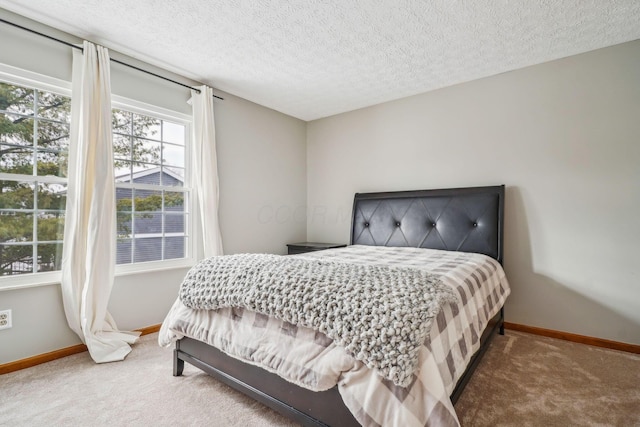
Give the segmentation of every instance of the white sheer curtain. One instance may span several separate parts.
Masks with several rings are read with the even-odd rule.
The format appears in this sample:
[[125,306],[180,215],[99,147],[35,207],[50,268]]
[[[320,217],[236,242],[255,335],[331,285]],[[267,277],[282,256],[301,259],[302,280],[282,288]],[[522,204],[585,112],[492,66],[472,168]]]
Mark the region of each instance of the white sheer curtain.
[[222,239],[219,224],[218,210],[219,192],[213,104],[213,91],[210,87],[204,86],[199,87],[200,93],[193,91],[191,101],[193,112],[193,126],[192,157],[193,161],[192,174],[193,187],[199,203],[199,212],[201,217],[204,252],[205,258],[223,254]]
[[115,190],[112,147],[111,114],[110,60],[107,49],[85,41],[83,52],[74,51],[73,64],[72,119],[69,155],[68,184],[62,267],[62,290],[65,313],[69,324],[87,346],[92,358],[98,363],[122,360],[132,350],[129,345],[136,341],[139,333],[120,332],[107,309],[113,283],[115,266],[116,224]]

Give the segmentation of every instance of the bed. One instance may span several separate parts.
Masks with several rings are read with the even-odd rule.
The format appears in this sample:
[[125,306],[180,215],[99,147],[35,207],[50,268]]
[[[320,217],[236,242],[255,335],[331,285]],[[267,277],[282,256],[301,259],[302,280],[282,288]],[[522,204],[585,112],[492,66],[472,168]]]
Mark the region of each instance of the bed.
[[[353,264],[385,263],[391,266],[404,265],[433,271],[458,293],[459,303],[446,305],[433,320],[433,326],[420,354],[419,371],[408,386],[400,387],[374,373],[326,336],[310,329],[241,308],[230,307],[213,312],[187,308],[178,300],[163,323],[159,338],[161,346],[175,342],[173,374],[180,377],[186,362],[296,421],[309,426],[407,425],[427,422],[431,425],[454,425],[458,423],[453,407],[495,333],[503,333],[504,314],[503,305],[510,291],[501,266],[503,257],[504,186],[355,194],[349,247],[299,255],[294,257],[332,259]],[[314,359],[305,361],[305,369],[291,368],[291,361],[308,358],[311,353]],[[270,346],[271,342],[282,339],[282,346]]]

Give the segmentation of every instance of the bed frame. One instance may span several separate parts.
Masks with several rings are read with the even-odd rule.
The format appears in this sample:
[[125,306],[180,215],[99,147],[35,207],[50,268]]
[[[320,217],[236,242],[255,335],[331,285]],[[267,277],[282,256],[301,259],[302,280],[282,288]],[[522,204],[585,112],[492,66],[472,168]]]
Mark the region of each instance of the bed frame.
[[[481,253],[492,257],[501,263],[503,259],[504,185],[500,186],[356,194],[354,200],[350,243],[362,245],[416,247]],[[241,362],[202,342],[187,337],[175,342],[173,376],[182,375],[185,361],[201,369],[212,376],[286,416],[306,426],[358,426],[359,424],[344,404],[336,386],[327,391],[315,392],[302,388],[258,367]],[[491,320],[482,335],[480,348],[474,355],[451,395],[452,402],[456,402],[496,332],[504,334],[504,312],[502,307],[500,312]]]

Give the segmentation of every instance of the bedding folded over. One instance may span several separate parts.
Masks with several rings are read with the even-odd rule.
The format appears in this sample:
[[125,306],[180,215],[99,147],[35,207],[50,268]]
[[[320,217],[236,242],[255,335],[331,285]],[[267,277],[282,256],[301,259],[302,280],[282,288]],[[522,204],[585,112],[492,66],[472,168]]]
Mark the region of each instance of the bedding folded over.
[[397,268],[381,265],[354,264],[318,259],[310,259],[264,254],[241,254],[207,258],[192,268],[185,278],[180,289],[180,299],[185,306],[194,309],[216,309],[228,307],[241,307],[286,321],[292,324],[320,331],[345,348],[346,352],[398,386],[407,386],[412,380],[418,365],[418,353],[429,333],[434,319],[445,304],[457,302],[457,295],[435,275],[416,268]]

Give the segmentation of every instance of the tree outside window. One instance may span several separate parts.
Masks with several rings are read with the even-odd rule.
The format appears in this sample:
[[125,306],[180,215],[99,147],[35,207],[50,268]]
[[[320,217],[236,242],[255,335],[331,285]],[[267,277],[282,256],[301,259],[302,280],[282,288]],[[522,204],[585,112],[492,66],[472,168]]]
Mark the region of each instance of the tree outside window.
[[66,182],[69,136],[70,98],[46,91],[0,82],[0,276],[59,270],[66,199]]

